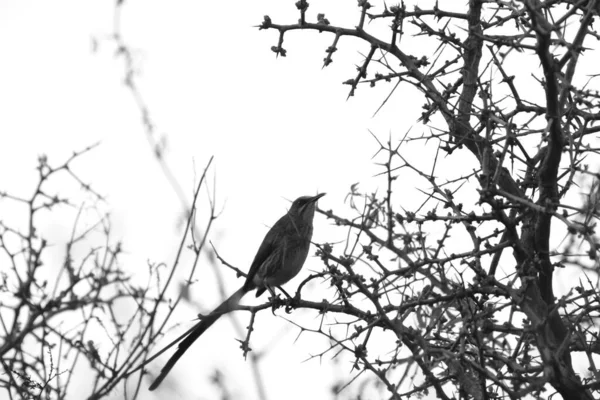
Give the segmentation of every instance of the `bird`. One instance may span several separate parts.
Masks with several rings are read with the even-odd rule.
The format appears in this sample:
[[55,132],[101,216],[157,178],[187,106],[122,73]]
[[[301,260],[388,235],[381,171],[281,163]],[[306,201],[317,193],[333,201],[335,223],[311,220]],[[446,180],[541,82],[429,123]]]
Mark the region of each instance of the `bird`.
[[292,204],[287,213],[278,220],[267,233],[260,246],[251,265],[244,284],[227,299],[209,314],[202,317],[198,323],[179,338],[171,345],[182,339],[176,351],[167,362],[149,388],[151,392],[158,387],[177,362],[196,340],[223,315],[235,309],[244,295],[256,288],[256,298],[268,290],[272,293],[272,288],[284,284],[296,276],[300,271],[307,257],[313,232],[313,220],[317,202],[326,193],[321,193],[314,196],[303,196],[296,199]]

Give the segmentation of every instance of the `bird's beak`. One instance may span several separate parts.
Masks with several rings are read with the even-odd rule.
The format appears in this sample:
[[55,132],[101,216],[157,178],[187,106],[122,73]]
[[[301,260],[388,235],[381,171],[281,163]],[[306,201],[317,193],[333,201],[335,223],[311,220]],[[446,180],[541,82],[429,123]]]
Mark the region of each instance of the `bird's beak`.
[[326,193],[321,193],[309,199],[308,203],[313,203],[317,201],[322,197],[326,195]]

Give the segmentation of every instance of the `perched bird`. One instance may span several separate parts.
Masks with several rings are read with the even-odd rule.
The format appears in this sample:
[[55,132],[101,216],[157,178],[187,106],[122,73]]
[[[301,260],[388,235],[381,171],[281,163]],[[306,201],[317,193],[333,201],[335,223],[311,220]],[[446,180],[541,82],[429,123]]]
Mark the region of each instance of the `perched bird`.
[[300,197],[293,202],[288,212],[276,222],[266,235],[252,263],[243,286],[209,314],[201,318],[199,322],[183,336],[183,340],[179,344],[177,350],[162,369],[159,375],[148,389],[152,391],[157,388],[179,359],[193,343],[197,339],[222,315],[227,313],[236,308],[243,296],[251,290],[257,289],[256,296],[258,297],[268,289],[284,284],[297,275],[301,269],[307,257],[313,230],[313,221],[317,200],[326,195],[322,193],[315,196],[306,196]]

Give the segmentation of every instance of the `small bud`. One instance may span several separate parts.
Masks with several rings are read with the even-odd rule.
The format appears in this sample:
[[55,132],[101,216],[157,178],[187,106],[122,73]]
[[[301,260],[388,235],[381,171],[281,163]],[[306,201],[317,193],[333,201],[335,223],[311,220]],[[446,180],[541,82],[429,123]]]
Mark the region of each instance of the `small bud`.
[[271,49],[274,52],[282,56],[283,57],[285,57],[287,52],[285,49],[279,46],[272,46]]
[[324,14],[321,13],[317,15],[318,24],[324,25],[328,25],[331,23],[327,20],[329,19],[326,19]]
[[309,4],[306,0],[300,0],[296,2],[295,5],[299,10],[304,11],[308,8]]
[[368,9],[371,8],[371,4],[366,0],[358,0],[358,6],[364,8],[364,9]]
[[263,24],[269,26],[270,26],[272,22],[270,17],[267,15],[265,15],[263,20]]

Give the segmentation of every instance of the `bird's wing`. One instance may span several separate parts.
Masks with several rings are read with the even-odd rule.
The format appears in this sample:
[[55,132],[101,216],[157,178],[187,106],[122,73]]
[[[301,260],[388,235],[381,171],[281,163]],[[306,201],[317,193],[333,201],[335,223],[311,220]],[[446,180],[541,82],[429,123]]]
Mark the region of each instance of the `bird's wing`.
[[284,218],[288,218],[287,214],[286,214],[276,222],[266,235],[262,242],[252,263],[248,273],[244,287],[247,291],[254,289],[256,286],[253,281],[254,277],[259,269],[259,268],[272,253],[276,248],[282,234],[283,234],[282,230],[284,223]]

